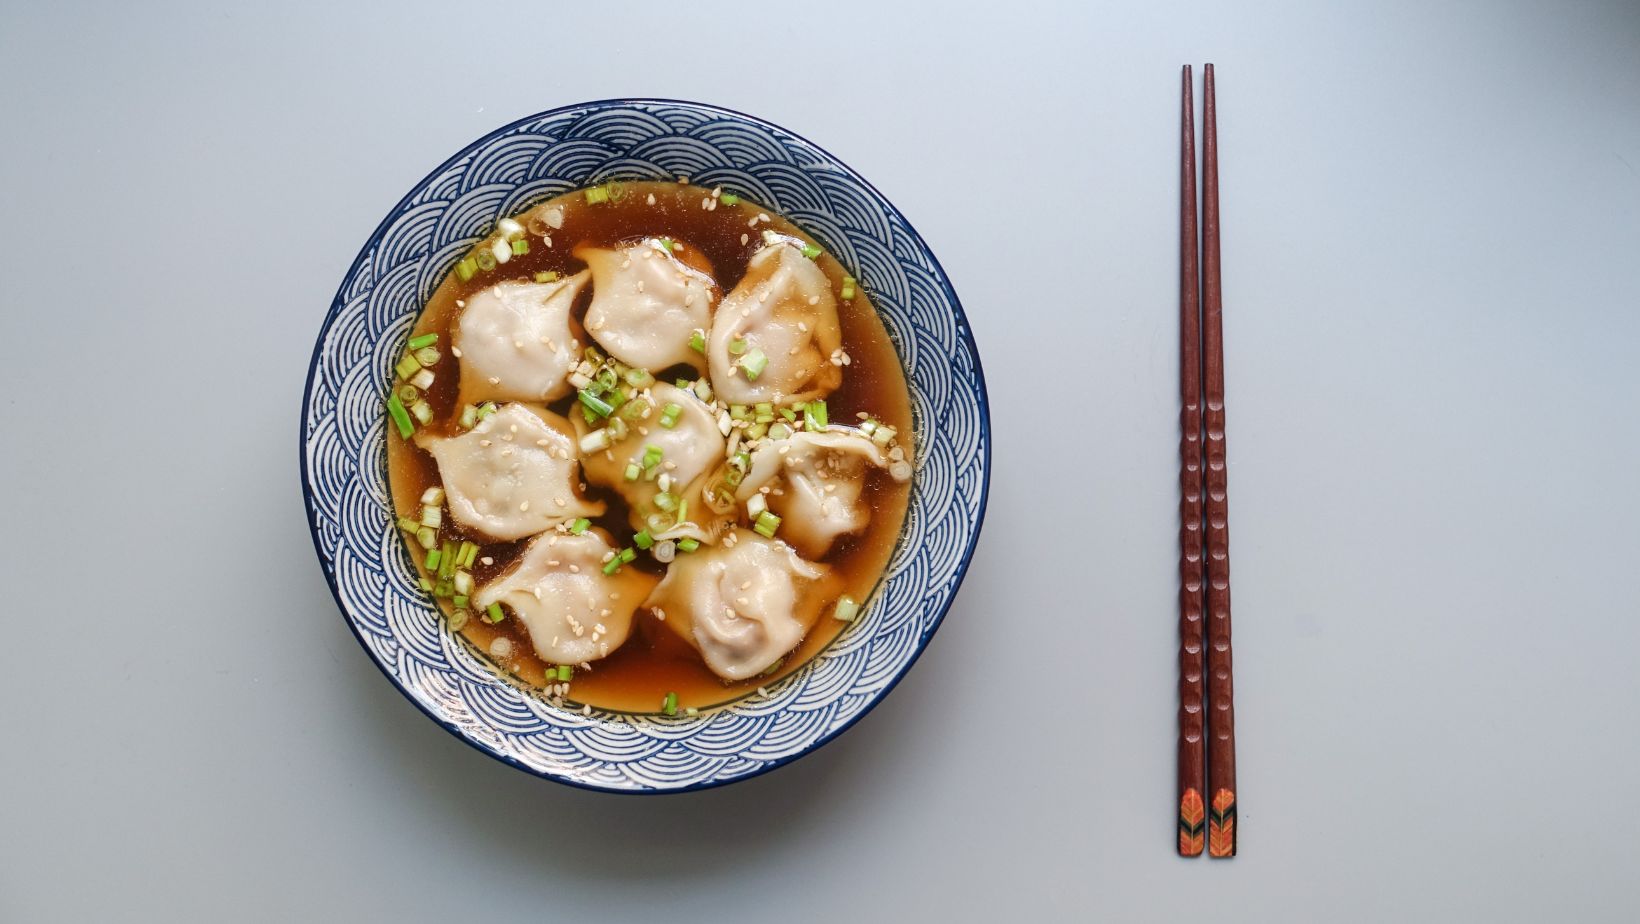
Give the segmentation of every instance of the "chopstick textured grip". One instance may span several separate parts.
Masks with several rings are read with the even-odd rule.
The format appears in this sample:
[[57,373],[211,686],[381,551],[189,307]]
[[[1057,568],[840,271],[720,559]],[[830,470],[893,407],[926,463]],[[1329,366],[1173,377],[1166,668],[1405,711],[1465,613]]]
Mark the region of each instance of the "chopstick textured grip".
[[1199,277],[1192,85],[1191,69],[1187,64],[1183,70],[1181,133],[1180,272],[1180,385],[1179,624],[1178,803],[1178,850],[1181,856],[1199,856],[1204,848],[1204,802],[1201,794],[1205,785],[1203,610],[1204,605],[1203,472]]
[[1237,851],[1236,775],[1228,521],[1225,394],[1220,278],[1216,107],[1213,65],[1207,64],[1204,77],[1202,312],[1203,383],[1205,402],[1207,592],[1208,784],[1211,795],[1207,847],[1212,857],[1232,857]]

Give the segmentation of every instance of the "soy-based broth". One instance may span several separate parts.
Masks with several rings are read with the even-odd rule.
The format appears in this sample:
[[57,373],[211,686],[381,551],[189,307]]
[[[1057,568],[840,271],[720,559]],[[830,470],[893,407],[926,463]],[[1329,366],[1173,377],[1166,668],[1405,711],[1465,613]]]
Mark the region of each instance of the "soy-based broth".
[[[506,279],[527,281],[543,271],[569,275],[586,267],[570,253],[581,243],[610,247],[644,238],[668,238],[684,244],[678,259],[709,272],[726,294],[739,282],[766,229],[813,242],[801,229],[748,199],[728,206],[710,190],[682,183],[636,182],[620,184],[608,201],[590,205],[581,189],[545,203],[564,209],[561,228],[531,228],[529,251],[464,281],[453,271],[431,296],[411,336],[435,333],[447,355],[459,302]],[[640,713],[658,712],[667,693],[676,693],[678,709],[705,708],[751,694],[795,670],[827,646],[849,624],[832,617],[831,601],[844,594],[866,602],[885,570],[904,523],[910,483],[895,480],[881,469],[868,472],[861,500],[871,512],[870,524],[860,533],[840,536],[819,562],[831,569],[831,578],[809,589],[828,596],[818,618],[797,647],[768,674],[737,682],[724,682],[706,666],[700,653],[643,608],[634,615],[631,636],[606,657],[574,673],[564,704]],[[898,356],[862,284],[852,299],[837,301],[843,347],[849,358],[840,386],[826,396],[831,423],[854,425],[861,413],[897,430],[908,450],[912,425],[910,399]],[[547,665],[537,657],[525,626],[515,617],[494,625],[469,618],[460,632],[504,672],[531,686],[541,687]],[[390,422],[388,445],[389,482],[398,516],[417,518],[424,490],[442,483],[432,456],[398,435]],[[482,549],[469,571],[480,587],[512,566],[529,541],[497,542],[467,530],[446,515],[439,537],[473,541]],[[441,436],[460,433],[457,361],[446,356],[424,396],[434,415],[420,430]],[[625,503],[617,493],[588,484],[586,494],[608,503],[608,511],[592,523],[608,531],[618,548],[633,541]],[[843,288],[846,269],[827,251],[814,258],[836,292]],[[641,553],[628,566],[660,576],[666,567]],[[577,412],[574,393],[546,406],[565,418]],[[652,372],[662,382],[698,374],[681,366]],[[571,313],[578,326],[592,294],[588,286]],[[411,541],[410,554],[426,578],[422,549]],[[583,346],[593,343],[583,328],[574,328]],[[717,202],[715,209],[702,208],[703,199]],[[448,598],[438,604],[450,613]]]

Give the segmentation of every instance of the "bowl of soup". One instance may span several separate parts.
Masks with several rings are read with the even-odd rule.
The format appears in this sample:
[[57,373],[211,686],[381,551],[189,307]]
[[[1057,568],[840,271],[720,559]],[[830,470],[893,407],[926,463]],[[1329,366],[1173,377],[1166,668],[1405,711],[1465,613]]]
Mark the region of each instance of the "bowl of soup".
[[815,145],[771,123],[713,106],[666,100],[616,100],[570,106],[527,117],[472,143],[415,186],[374,231],[345,277],[318,335],[302,410],[302,479],[315,546],[344,618],[386,677],[439,725],[501,761],[562,783],[617,792],[671,792],[721,785],[776,768],[832,740],[882,699],[913,664],[951,606],[983,522],[989,472],[990,424],[980,360],[957,297],[936,258],[900,213],[866,181]]

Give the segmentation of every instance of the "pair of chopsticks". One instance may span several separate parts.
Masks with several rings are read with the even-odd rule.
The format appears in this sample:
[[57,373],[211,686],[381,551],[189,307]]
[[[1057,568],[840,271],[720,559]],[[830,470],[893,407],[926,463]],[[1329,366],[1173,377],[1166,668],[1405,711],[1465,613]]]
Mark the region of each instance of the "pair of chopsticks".
[[[1191,66],[1183,67],[1180,229],[1181,434],[1180,453],[1180,624],[1178,774],[1178,850],[1181,856],[1199,856],[1205,846],[1213,858],[1236,855],[1236,788],[1227,511],[1227,490],[1214,65],[1206,64],[1204,78],[1204,115],[1200,252],[1198,264],[1196,173]],[[1202,793],[1212,793],[1205,807]]]

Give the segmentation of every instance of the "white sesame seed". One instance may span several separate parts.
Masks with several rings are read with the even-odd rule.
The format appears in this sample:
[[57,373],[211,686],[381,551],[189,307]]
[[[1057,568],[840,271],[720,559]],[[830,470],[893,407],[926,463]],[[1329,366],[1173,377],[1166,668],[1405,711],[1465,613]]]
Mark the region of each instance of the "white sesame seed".
[[488,380],[491,385],[500,385],[500,379],[494,376],[490,376]]
[[494,559],[489,556],[484,556],[479,559],[486,566],[494,564]]
[[452,355],[459,359],[463,355],[460,349],[456,347],[452,347],[451,350]]

